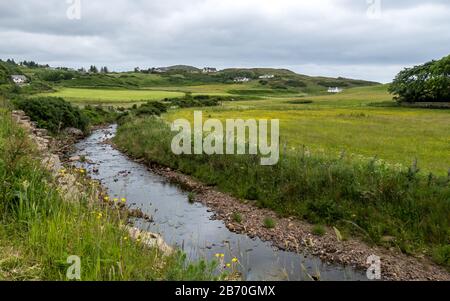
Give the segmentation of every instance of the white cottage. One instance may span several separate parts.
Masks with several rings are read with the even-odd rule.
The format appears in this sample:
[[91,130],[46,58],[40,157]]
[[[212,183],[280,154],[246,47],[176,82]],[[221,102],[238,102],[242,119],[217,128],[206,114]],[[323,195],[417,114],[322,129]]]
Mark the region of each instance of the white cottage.
[[204,68],[203,68],[202,72],[205,73],[216,73],[217,71],[217,69],[215,68],[210,67],[206,67]]
[[267,74],[265,75],[259,76],[259,79],[273,79],[274,77],[274,75],[272,74]]
[[251,81],[250,80],[250,78],[244,77],[238,77],[234,79],[234,82],[242,83],[247,82]]
[[338,87],[329,87],[328,89],[328,93],[339,93],[343,92],[343,89],[342,89]]
[[18,84],[23,84],[27,82],[27,77],[23,75],[12,75],[11,78],[14,83],[20,85]]

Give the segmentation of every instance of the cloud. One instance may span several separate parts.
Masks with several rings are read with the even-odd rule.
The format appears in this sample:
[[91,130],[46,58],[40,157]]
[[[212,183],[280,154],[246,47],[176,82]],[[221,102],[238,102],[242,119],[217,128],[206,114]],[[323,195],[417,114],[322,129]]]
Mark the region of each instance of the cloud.
[[220,68],[238,66],[251,67],[256,66],[289,68],[299,72],[335,76],[349,76],[386,82],[392,79],[396,72],[403,67],[442,57],[448,54],[450,47],[450,3],[446,1],[381,1],[381,6],[372,6],[377,0],[276,0],[183,0],[148,1],[104,0],[81,0],[81,20],[69,20],[66,14],[69,4],[64,0],[39,1],[35,0],[22,0],[13,4],[3,1],[0,5],[0,58],[13,57],[17,59],[31,59],[46,63],[73,66],[101,64],[117,70],[129,69],[135,66],[147,67],[182,63],[200,66],[211,65]]

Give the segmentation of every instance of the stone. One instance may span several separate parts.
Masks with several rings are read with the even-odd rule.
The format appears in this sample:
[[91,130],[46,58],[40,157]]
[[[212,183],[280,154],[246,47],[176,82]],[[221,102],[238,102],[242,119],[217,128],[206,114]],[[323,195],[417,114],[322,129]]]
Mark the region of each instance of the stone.
[[76,138],[80,138],[84,137],[84,133],[80,130],[76,128],[71,128],[71,127],[63,130],[64,133],[71,136]]
[[80,156],[72,156],[74,157],[70,157],[69,160],[71,162],[79,162],[81,160]]

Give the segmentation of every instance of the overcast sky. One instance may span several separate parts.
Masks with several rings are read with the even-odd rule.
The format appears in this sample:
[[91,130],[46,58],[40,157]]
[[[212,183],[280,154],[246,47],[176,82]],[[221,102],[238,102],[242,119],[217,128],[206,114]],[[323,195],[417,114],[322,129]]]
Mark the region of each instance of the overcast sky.
[[[0,0],[0,59],[13,58],[17,60],[33,60],[55,66],[86,67],[92,64],[105,65],[114,70],[127,70],[137,66],[146,67],[186,64],[199,67],[210,66],[219,68],[234,67],[269,67],[286,68],[309,75],[341,76],[388,82],[404,67],[443,57],[450,54],[450,0],[444,0],[270,0],[31,0]],[[74,6],[81,1],[80,20]]]

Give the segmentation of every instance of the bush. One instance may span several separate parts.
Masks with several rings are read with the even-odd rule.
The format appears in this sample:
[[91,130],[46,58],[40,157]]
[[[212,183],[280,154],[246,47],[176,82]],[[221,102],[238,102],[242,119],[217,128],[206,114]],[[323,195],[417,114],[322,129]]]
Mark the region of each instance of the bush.
[[54,71],[46,71],[42,72],[39,76],[42,80],[46,81],[55,82],[66,80],[70,80],[75,77],[76,73],[74,72],[62,70],[56,70]]
[[158,102],[150,101],[138,107],[137,106],[133,106],[132,110],[135,114],[137,116],[159,116],[163,113],[167,111],[167,107],[164,103]]
[[395,99],[401,102],[450,102],[450,55],[440,60],[428,62],[422,65],[416,66],[412,68],[406,68],[398,74],[390,86],[389,91],[390,93],[395,95]]
[[119,118],[120,118],[123,113],[122,112],[118,112],[113,108],[111,107],[105,108],[101,106],[95,106],[87,105],[83,110],[82,108],[82,112],[89,120],[89,124],[92,125],[99,125],[111,123],[115,122]]
[[51,133],[56,134],[65,128],[70,127],[78,128],[84,132],[88,131],[88,125],[89,121],[88,117],[84,115],[80,109],[72,105],[61,98],[49,97],[38,97],[36,98],[18,98],[12,101],[13,105],[18,109],[23,110],[33,121],[37,122],[38,127],[48,129]]

